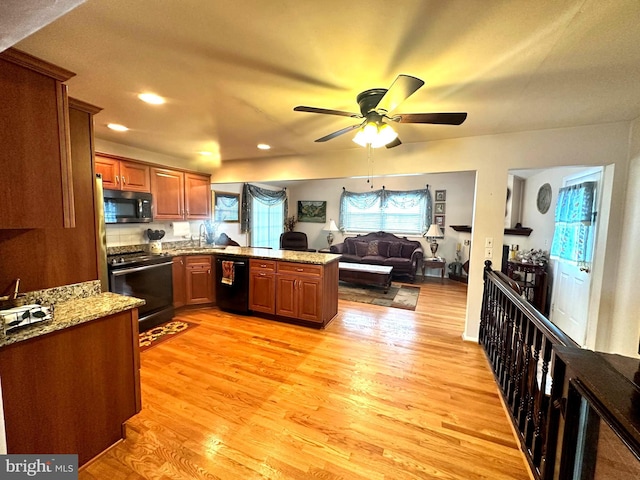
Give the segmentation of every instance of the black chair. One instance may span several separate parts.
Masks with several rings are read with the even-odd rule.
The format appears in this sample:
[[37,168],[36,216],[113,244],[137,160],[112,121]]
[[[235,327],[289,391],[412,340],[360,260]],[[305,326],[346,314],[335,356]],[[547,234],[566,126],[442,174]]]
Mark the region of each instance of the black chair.
[[308,248],[308,243],[306,234],[302,232],[283,232],[280,237],[280,249],[284,250],[305,251],[311,252],[315,252],[317,250]]

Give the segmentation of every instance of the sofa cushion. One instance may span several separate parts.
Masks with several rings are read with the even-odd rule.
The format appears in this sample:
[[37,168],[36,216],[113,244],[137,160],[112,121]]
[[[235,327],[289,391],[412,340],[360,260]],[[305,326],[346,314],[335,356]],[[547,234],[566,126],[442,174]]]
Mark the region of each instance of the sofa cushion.
[[342,254],[339,261],[341,262],[356,263],[360,263],[362,258],[355,255],[347,254]]
[[346,238],[344,244],[345,242],[346,248],[347,246],[346,253],[347,253],[351,255],[356,255],[356,251],[355,240],[352,238]]
[[369,243],[367,242],[362,242],[356,241],[355,244],[355,254],[359,257],[363,257],[367,255],[368,253]]
[[367,255],[361,259],[361,263],[366,264],[380,265],[384,264],[385,260],[387,260],[387,258],[381,256],[375,255]]
[[379,241],[378,244],[378,255],[382,256],[383,257],[389,257],[389,248],[390,242],[388,241]]
[[383,265],[388,266],[392,266],[395,273],[404,272],[408,272],[412,271],[412,263],[410,259],[398,257],[391,257],[384,259]]
[[401,257],[402,245],[402,243],[398,242],[390,242],[388,256],[391,257]]
[[414,245],[410,244],[403,244],[402,247],[400,256],[403,258],[411,258],[412,253],[414,252],[416,248]]

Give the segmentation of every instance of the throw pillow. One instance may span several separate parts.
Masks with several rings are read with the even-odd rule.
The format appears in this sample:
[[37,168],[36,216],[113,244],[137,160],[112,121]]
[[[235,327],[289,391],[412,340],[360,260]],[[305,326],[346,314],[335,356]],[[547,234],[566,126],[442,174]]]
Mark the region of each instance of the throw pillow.
[[390,242],[388,241],[379,241],[378,244],[378,255],[387,258],[389,257],[389,250]]
[[401,257],[402,244],[399,242],[390,242],[389,247],[389,252],[388,256],[391,257]]
[[379,253],[379,246],[378,248],[379,240],[376,240],[368,242],[368,246],[367,255],[372,256],[377,256]]
[[344,253],[353,255],[357,252],[355,252],[355,247],[354,240],[351,238],[346,238],[344,241],[345,249]]
[[362,257],[366,256],[368,252],[368,242],[354,242],[355,244],[355,252],[357,256]]
[[402,247],[402,255],[401,253],[402,258],[411,258],[412,254],[416,248],[416,246],[411,244],[403,244]]

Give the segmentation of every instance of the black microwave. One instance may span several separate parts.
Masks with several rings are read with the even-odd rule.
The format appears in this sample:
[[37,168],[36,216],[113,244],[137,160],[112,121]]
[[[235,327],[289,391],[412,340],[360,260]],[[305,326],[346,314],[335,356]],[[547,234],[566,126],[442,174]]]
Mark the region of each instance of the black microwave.
[[112,190],[104,190],[104,215],[106,224],[127,223],[146,223],[153,221],[152,210],[152,196],[150,193]]

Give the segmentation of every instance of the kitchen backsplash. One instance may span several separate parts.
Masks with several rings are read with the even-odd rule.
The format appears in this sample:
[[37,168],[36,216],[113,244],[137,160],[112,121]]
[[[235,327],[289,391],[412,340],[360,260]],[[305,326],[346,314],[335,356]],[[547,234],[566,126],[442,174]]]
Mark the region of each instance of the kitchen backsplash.
[[[148,244],[149,240],[146,233],[148,229],[165,231],[165,235],[162,239],[163,244],[166,242],[179,242],[191,239],[187,236],[173,236],[173,222],[151,222],[152,223],[106,225],[106,237],[107,247],[119,247],[143,244]],[[197,239],[202,221],[189,222],[192,237]]]

